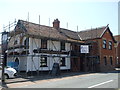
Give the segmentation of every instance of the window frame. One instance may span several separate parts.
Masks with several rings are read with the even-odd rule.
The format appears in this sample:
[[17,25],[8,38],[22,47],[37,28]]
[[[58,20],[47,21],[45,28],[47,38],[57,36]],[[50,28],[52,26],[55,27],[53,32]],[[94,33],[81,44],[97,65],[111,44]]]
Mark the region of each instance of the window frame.
[[107,47],[107,42],[104,38],[103,43],[103,49],[106,49]]
[[110,64],[113,65],[113,57],[108,58],[110,59]]
[[47,49],[47,40],[43,39],[41,39],[41,49]]
[[109,50],[112,50],[112,41],[109,41],[108,45],[109,43],[109,48],[108,46]]
[[29,38],[26,38],[24,41],[25,49],[29,49]]
[[61,50],[65,50],[65,42],[60,42],[60,48]]
[[107,57],[106,56],[102,58],[104,58],[104,65],[107,65]]
[[66,66],[66,58],[65,57],[61,57],[60,60],[60,66]]
[[[49,67],[47,66],[47,56],[41,56],[41,58],[40,58],[40,67]],[[43,62],[42,60],[44,60]],[[43,58],[45,58],[43,59]]]
[[15,40],[14,43],[14,45],[17,45],[18,44],[18,40]]

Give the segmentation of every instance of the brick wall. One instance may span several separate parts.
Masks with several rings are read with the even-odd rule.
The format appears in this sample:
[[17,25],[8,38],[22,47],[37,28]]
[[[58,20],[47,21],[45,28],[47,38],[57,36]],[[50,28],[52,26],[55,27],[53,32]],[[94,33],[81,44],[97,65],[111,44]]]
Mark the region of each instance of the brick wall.
[[[113,70],[115,66],[116,61],[115,60],[115,51],[114,42],[112,37],[108,29],[104,34],[103,36],[99,41],[99,47],[101,47],[100,52],[101,52],[100,55],[100,67],[101,71],[106,71]],[[109,48],[109,41],[113,42],[112,43],[112,50],[109,50],[108,46]],[[106,49],[103,48],[103,40],[106,40]],[[105,65],[104,57],[108,58],[107,59],[107,65]],[[114,64],[111,65],[110,57],[112,57],[112,63]]]
[[118,57],[117,60],[118,58],[118,63],[117,67],[120,67],[120,43],[119,41],[116,53],[116,57]]

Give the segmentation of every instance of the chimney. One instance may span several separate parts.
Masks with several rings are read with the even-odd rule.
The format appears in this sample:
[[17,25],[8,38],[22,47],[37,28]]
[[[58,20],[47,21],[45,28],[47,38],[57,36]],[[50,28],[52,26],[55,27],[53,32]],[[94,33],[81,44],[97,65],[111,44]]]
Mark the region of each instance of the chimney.
[[60,27],[60,21],[57,19],[55,19],[53,23],[53,27],[57,29],[61,28]]

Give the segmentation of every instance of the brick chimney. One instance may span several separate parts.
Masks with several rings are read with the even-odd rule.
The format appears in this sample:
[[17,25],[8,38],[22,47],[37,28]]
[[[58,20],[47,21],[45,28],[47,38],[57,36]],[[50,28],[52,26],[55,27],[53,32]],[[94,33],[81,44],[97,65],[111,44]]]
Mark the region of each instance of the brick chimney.
[[56,18],[53,22],[53,27],[57,29],[61,28],[60,27],[60,21],[57,19]]

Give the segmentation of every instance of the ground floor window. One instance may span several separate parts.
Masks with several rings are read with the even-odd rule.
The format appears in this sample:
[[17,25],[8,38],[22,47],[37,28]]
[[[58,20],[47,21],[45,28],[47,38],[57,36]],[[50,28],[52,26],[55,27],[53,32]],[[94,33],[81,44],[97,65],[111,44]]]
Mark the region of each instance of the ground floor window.
[[112,65],[113,64],[112,57],[110,57],[110,64]]
[[16,57],[15,61],[19,66],[19,59],[17,58]]
[[108,58],[104,57],[104,64],[107,65],[107,59]]
[[65,57],[62,57],[60,61],[60,66],[66,66],[65,63]]
[[47,67],[47,57],[46,56],[42,56],[40,60],[40,67]]

